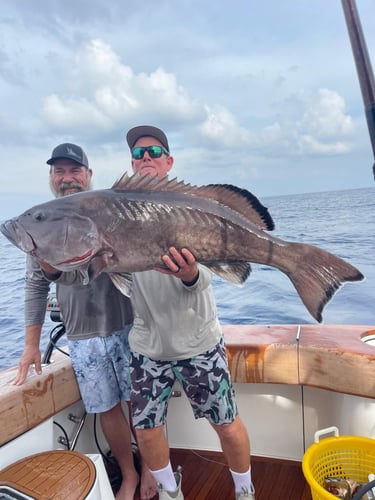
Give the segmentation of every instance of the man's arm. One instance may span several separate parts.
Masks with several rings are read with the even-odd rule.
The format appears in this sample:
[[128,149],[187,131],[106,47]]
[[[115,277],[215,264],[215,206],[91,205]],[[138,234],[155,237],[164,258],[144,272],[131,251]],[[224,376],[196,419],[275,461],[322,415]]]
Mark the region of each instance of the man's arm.
[[18,372],[13,384],[17,385],[21,385],[27,377],[29,368],[33,363],[37,374],[41,374],[41,363],[40,342],[42,326],[44,322],[48,294],[50,283],[43,275],[40,267],[38,263],[34,258],[27,256],[26,265],[25,290],[25,345],[24,350],[19,361]]
[[54,281],[58,279],[61,275],[62,273],[63,272],[53,267],[47,263],[41,260],[37,260],[43,273],[46,278],[50,281]]
[[88,272],[82,269],[72,270],[74,271],[63,272],[53,267],[47,263],[39,259],[38,263],[41,269],[42,275],[46,280],[50,282],[54,282],[65,285],[75,285],[73,284],[86,285],[89,281]]
[[21,385],[27,377],[30,365],[34,365],[35,371],[39,376],[42,372],[41,364],[40,341],[42,324],[25,326],[25,346],[18,365],[18,372],[16,377],[13,382],[14,385]]

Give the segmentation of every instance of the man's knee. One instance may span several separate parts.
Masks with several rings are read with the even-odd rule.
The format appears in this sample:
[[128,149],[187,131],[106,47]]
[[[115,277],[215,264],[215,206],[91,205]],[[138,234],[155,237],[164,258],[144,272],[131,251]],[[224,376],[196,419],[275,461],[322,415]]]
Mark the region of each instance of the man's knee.
[[219,425],[211,423],[212,426],[218,434],[221,439],[232,439],[241,438],[248,434],[247,433],[246,429],[239,417],[237,416],[231,423],[227,424]]
[[155,428],[145,429],[141,429],[137,428],[135,429],[137,441],[140,446],[152,446],[157,442],[164,437],[164,430],[163,426],[153,427]]

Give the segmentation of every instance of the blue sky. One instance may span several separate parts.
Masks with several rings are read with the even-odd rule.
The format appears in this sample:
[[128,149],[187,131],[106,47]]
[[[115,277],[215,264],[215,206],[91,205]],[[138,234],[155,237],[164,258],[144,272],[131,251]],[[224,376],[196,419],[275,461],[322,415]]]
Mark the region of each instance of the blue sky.
[[[341,0],[236,0],[221,3],[205,0],[145,0],[138,2],[126,0],[2,0],[0,16],[0,150],[2,161],[0,172],[0,219],[12,216],[36,203],[50,198],[46,161],[55,145],[68,141],[83,145],[94,171],[94,188],[110,187],[124,170],[129,170],[130,156],[124,138],[127,130],[135,125],[148,124],[159,126],[167,132],[175,161],[174,175],[194,184],[218,182],[230,183],[249,189],[258,197],[374,186],[372,171],[373,158],[359,85],[344,17]],[[373,0],[356,0],[370,56],[375,57],[375,6]]]

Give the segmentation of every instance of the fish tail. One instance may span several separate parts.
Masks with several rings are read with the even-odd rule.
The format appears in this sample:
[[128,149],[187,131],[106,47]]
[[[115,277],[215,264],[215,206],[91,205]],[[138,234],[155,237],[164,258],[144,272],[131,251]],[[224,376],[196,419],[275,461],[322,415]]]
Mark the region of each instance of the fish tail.
[[295,265],[292,271],[289,269],[286,273],[291,280],[299,295],[302,301],[310,313],[318,322],[322,322],[322,312],[325,306],[330,300],[338,289],[346,282],[364,280],[363,274],[356,268],[344,260],[326,251],[311,245],[296,243],[290,243],[293,247],[293,253],[294,257],[293,261]]

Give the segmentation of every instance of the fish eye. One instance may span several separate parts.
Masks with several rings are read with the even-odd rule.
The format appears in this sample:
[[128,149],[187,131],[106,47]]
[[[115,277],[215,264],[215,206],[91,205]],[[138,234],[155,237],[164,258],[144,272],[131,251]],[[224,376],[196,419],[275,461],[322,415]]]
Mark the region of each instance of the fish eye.
[[39,221],[41,221],[45,219],[45,216],[43,212],[41,211],[36,211],[33,215],[34,220]]

